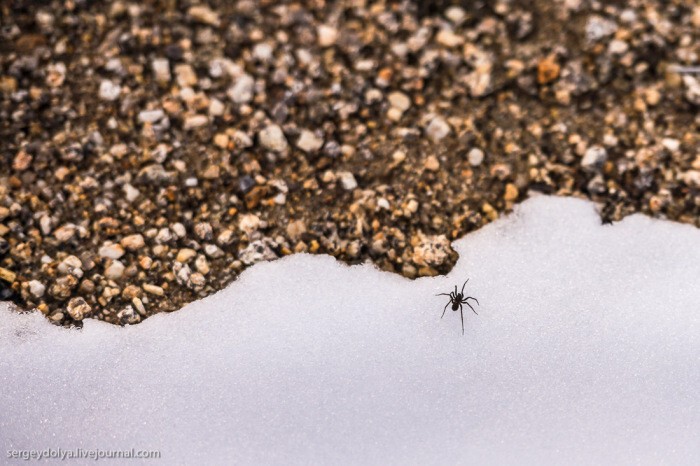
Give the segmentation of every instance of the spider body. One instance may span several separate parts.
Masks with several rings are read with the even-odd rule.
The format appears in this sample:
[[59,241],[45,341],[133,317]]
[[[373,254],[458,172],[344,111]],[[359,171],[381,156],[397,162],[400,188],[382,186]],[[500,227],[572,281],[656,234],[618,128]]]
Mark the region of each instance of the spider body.
[[464,289],[468,281],[468,278],[464,283],[460,292],[457,291],[457,286],[456,284],[454,292],[446,293],[441,293],[435,296],[440,296],[442,295],[450,297],[450,301],[445,305],[441,318],[443,318],[447,309],[447,307],[451,305],[451,309],[456,312],[458,309],[460,312],[461,319],[462,325],[462,330],[464,335],[463,307],[461,305],[466,304],[475,314],[479,315],[478,314],[473,307],[469,304],[468,300],[471,299],[475,301],[479,305],[478,299],[470,296],[465,296]]

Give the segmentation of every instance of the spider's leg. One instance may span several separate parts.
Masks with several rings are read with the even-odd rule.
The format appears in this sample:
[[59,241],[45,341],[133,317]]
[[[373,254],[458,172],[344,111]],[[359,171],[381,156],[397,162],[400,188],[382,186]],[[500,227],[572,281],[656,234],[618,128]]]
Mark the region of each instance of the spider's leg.
[[452,296],[451,292],[450,294],[444,293],[439,293],[441,294],[436,294],[436,296],[440,296],[443,295],[452,297]]
[[478,315],[478,314],[471,305],[467,302],[465,302],[466,305],[470,307],[470,308],[474,313]]
[[461,291],[462,296],[464,293],[464,289],[466,285],[469,280],[468,278],[464,283]]
[[463,336],[464,334],[464,327],[463,314],[463,310],[461,304],[460,305],[460,311],[462,326]]
[[450,302],[448,302],[444,308],[443,313],[441,317],[441,319],[444,317],[447,307],[452,303]]
[[455,285],[455,288],[454,295],[457,295],[458,294],[457,289],[457,285]]
[[477,299],[473,297],[467,297],[463,300],[465,301],[469,299],[471,299],[475,300],[478,305],[480,305]]

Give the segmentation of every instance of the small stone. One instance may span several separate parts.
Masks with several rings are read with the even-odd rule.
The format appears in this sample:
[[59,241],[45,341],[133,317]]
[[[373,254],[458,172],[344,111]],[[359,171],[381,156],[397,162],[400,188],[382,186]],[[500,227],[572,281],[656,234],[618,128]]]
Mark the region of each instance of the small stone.
[[464,44],[464,37],[454,33],[451,29],[441,29],[437,34],[435,39],[437,43],[449,48],[458,46]]
[[516,201],[519,195],[519,191],[517,187],[512,183],[507,183],[505,188],[504,199],[504,200],[509,201]]
[[222,257],[225,255],[224,251],[214,244],[206,244],[204,247],[204,251],[207,256],[213,259],[217,259]]
[[132,303],[137,312],[143,316],[146,316],[146,310],[144,305],[142,301],[139,297],[133,297],[132,299]]
[[409,97],[405,94],[399,91],[390,93],[388,97],[388,101],[391,107],[395,108],[403,112],[407,111],[411,106],[411,102]]
[[227,95],[232,102],[239,104],[250,102],[253,98],[254,94],[254,80],[249,74],[244,74],[237,78],[236,83],[227,90]]
[[593,170],[601,168],[603,164],[607,159],[607,151],[603,146],[595,145],[588,148],[585,153],[581,161],[582,168],[589,170]]
[[551,82],[555,80],[559,77],[560,71],[560,65],[556,62],[556,58],[553,54],[538,62],[537,73],[537,77],[538,83],[543,85]]
[[220,19],[218,13],[212,10],[207,6],[201,5],[197,5],[189,8],[187,13],[190,18],[196,22],[205,24],[216,27],[220,25]]
[[168,59],[164,58],[157,58],[152,60],[151,66],[154,74],[155,80],[160,83],[169,83],[171,79],[170,67]]
[[155,241],[159,244],[163,244],[167,243],[171,241],[173,237],[171,230],[168,228],[161,228],[157,233],[155,237]]
[[122,277],[123,273],[124,273],[125,267],[121,261],[117,260],[113,260],[109,266],[105,270],[105,277],[113,280],[117,280]]
[[124,248],[118,244],[111,243],[107,242],[101,247],[98,252],[99,256],[106,258],[114,259],[118,259],[122,257],[125,253]]
[[[70,224],[66,224],[61,226],[55,230],[53,234],[56,239],[61,243],[65,243],[71,239],[75,236],[76,229],[75,225]],[[0,211],[0,220],[2,220],[2,215]]]
[[297,147],[305,152],[310,153],[314,153],[321,149],[322,145],[323,147],[324,140],[316,135],[314,132],[307,130],[302,130],[299,138],[297,142]]
[[24,171],[28,169],[32,163],[33,157],[24,150],[21,150],[15,155],[12,166],[14,170],[19,171]]
[[152,110],[144,110],[138,113],[138,121],[142,123],[155,123],[161,120],[165,117],[165,112],[161,109],[156,109]]
[[109,80],[103,80],[100,85],[98,94],[100,99],[107,101],[114,101],[118,99],[121,93],[121,87]]
[[253,48],[252,53],[253,58],[259,61],[264,63],[269,62],[273,59],[273,47],[268,43],[265,42],[256,44]]
[[71,274],[79,278],[83,277],[82,263],[80,259],[73,255],[68,256],[58,265],[57,270],[60,274],[65,275]]
[[150,294],[157,296],[164,296],[164,290],[162,287],[155,285],[146,283],[142,285],[143,290],[147,293]]
[[406,153],[400,150],[396,150],[392,155],[392,158],[395,164],[399,164],[406,160]]
[[175,223],[170,226],[172,227],[170,227],[177,237],[182,238],[186,237],[186,230],[183,224],[178,222]]
[[187,64],[177,64],[175,68],[176,81],[180,87],[194,87],[197,83],[197,76],[194,70],[191,65]]
[[44,284],[37,280],[32,280],[28,282],[29,290],[29,291],[31,295],[37,298],[41,298],[44,294],[46,288]]
[[481,165],[484,159],[484,153],[481,149],[477,148],[472,148],[467,155],[468,161],[470,165],[476,167]]
[[197,237],[202,240],[208,241],[213,238],[213,229],[210,223],[204,222],[199,222],[194,226],[194,231]]
[[68,314],[75,320],[81,321],[90,314],[92,310],[90,306],[87,303],[83,297],[77,297],[73,298],[68,302],[67,307]]
[[435,155],[431,155],[429,156],[428,156],[424,164],[424,168],[430,171],[435,171],[439,170],[440,166],[439,160],[438,159]]
[[227,246],[231,244],[235,239],[235,234],[233,230],[227,229],[226,229],[219,234],[216,240],[219,245],[222,246]]
[[240,217],[239,224],[239,229],[249,235],[258,229],[260,225],[260,218],[253,214],[245,214]]
[[700,105],[700,80],[690,75],[687,75],[682,77],[685,88],[684,96],[689,103],[696,105]]
[[686,184],[694,188],[700,188],[700,170],[691,170],[684,172],[679,175],[680,179]]
[[337,175],[340,180],[341,186],[347,191],[351,191],[355,189],[358,185],[356,180],[354,176],[351,172],[344,171],[342,172],[338,172]]
[[138,198],[140,194],[140,191],[132,185],[128,183],[124,185],[123,184],[122,190],[123,189],[127,201],[132,202]]
[[13,272],[5,268],[0,267],[0,280],[2,280],[9,283],[13,283],[16,279],[16,274]]
[[132,251],[137,251],[145,246],[145,242],[143,236],[140,234],[133,234],[135,235],[130,235],[123,238],[119,243],[126,249]]
[[427,126],[425,131],[428,138],[434,142],[438,142],[448,136],[451,132],[451,128],[447,122],[443,118],[439,117],[434,117]]
[[287,141],[281,128],[277,125],[269,125],[258,133],[258,137],[262,146],[267,149],[274,152],[282,152],[286,150],[288,146]]
[[286,230],[287,234],[291,240],[296,241],[300,238],[302,234],[306,232],[306,228],[305,223],[301,220],[297,220],[288,223]]
[[181,263],[185,263],[192,259],[192,258],[196,256],[196,252],[192,249],[188,248],[183,248],[178,251],[178,253],[176,257],[176,261]]
[[191,115],[184,118],[183,129],[188,130],[199,128],[206,125],[209,121],[208,117],[204,115]]
[[679,151],[681,143],[678,139],[668,138],[664,138],[661,142],[662,146],[672,153],[675,153]]
[[272,246],[277,246],[270,240],[266,238],[263,240],[252,241],[248,246],[239,253],[239,258],[245,265],[251,265],[263,261],[273,260],[277,258],[277,255],[272,248]]
[[219,117],[223,115],[225,111],[225,107],[224,103],[220,100],[215,98],[212,98],[209,105],[208,111],[211,116],[215,117]]
[[188,286],[192,288],[197,289],[202,288],[206,283],[206,279],[202,273],[198,272],[193,272],[195,273],[191,273],[188,282]]
[[122,323],[135,324],[141,321],[140,317],[135,311],[132,305],[128,305],[117,313],[117,317],[119,318]]
[[615,22],[598,16],[591,16],[586,23],[585,30],[586,40],[591,43],[596,42],[606,37],[613,35],[617,30],[617,26]]
[[321,47],[329,47],[335,44],[338,37],[338,32],[336,28],[326,25],[321,24],[318,28],[318,42]]
[[197,271],[204,275],[208,274],[210,270],[210,267],[208,262],[205,256],[201,255],[198,255],[195,261],[195,267]]
[[438,267],[444,264],[449,259],[452,249],[449,241],[445,235],[423,235],[421,234],[418,239],[418,245],[414,247],[412,262],[419,266]]

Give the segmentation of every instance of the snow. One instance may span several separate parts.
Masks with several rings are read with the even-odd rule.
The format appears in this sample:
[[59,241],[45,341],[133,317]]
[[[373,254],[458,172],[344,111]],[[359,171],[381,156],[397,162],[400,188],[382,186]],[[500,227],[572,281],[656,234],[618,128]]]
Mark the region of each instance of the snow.
[[[367,265],[348,267],[327,256],[296,255],[252,267],[225,290],[173,314],[155,316],[136,326],[119,328],[88,319],[82,331],[54,327],[38,314],[19,314],[0,309],[0,449],[159,449],[164,463],[253,464],[443,464],[448,463],[557,464],[696,464],[700,463],[700,232],[696,228],[635,215],[613,225],[602,226],[592,204],[574,199],[536,197],[519,206],[514,213],[454,243],[461,259],[449,276],[410,281]],[[464,337],[457,311],[440,318],[446,300],[434,294],[451,291],[468,277],[467,293],[479,299],[478,317],[466,308]]]

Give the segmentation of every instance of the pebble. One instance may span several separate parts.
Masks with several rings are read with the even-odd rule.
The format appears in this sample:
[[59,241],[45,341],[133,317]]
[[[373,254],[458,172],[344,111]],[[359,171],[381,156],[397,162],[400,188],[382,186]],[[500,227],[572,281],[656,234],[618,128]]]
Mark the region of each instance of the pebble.
[[164,290],[162,287],[155,285],[147,283],[146,283],[142,285],[143,290],[147,293],[150,294],[157,296],[164,296]]
[[138,198],[140,194],[140,191],[132,185],[128,183],[122,186],[122,188],[124,193],[127,200],[127,201],[132,202]]
[[211,258],[216,259],[223,257],[225,254],[223,250],[217,246],[213,244],[206,244],[204,247],[204,251],[207,256]]
[[395,108],[403,112],[407,111],[411,106],[411,102],[408,96],[401,92],[396,91],[389,94],[388,97],[388,101],[392,108]]
[[248,235],[255,231],[259,228],[260,224],[260,218],[254,214],[245,214],[240,216],[239,223],[239,229],[246,233]]
[[0,267],[0,280],[2,280],[8,283],[13,283],[16,279],[16,274],[13,272],[5,268]]
[[192,258],[196,256],[196,251],[192,249],[188,248],[183,248],[178,251],[178,253],[176,257],[176,261],[181,263],[185,263],[192,259]]
[[317,136],[314,132],[307,130],[302,130],[299,138],[297,142],[297,147],[302,150],[308,153],[314,153],[321,149],[325,140]]
[[151,63],[152,70],[154,74],[155,80],[160,83],[169,83],[171,79],[170,66],[169,62],[167,58],[154,58]]
[[440,167],[440,164],[438,159],[435,155],[431,155],[427,157],[427,158],[424,165],[425,168],[430,171],[438,171]]
[[274,244],[271,240],[264,238],[266,239],[253,241],[239,253],[239,258],[245,265],[251,265],[263,261],[273,260],[277,258],[277,255],[272,248]]
[[124,272],[125,268],[124,264],[118,260],[113,260],[110,264],[105,270],[105,277],[113,280],[117,280],[121,278]]
[[70,255],[65,258],[57,267],[57,271],[63,275],[67,275],[70,274],[80,278],[83,276],[82,263],[80,259],[74,255]]
[[100,85],[99,90],[99,98],[106,101],[114,101],[118,99],[121,93],[121,87],[109,80],[103,80]]
[[504,200],[512,202],[513,201],[517,200],[517,199],[519,195],[519,191],[517,187],[512,183],[507,183],[505,187],[504,198]]
[[438,267],[444,264],[449,258],[451,248],[449,240],[443,235],[425,235],[419,234],[418,245],[414,247],[412,262],[419,266]]
[[197,22],[217,27],[219,26],[221,22],[218,13],[212,10],[208,6],[202,5],[197,5],[190,7],[187,13],[190,18]]
[[32,280],[28,282],[29,291],[31,295],[37,298],[40,298],[44,295],[46,288],[44,284],[37,280]]
[[252,101],[254,94],[254,80],[249,74],[244,74],[237,78],[235,84],[228,89],[227,95],[231,101],[237,104],[242,104]]
[[484,153],[481,149],[477,148],[472,148],[467,155],[468,161],[470,165],[476,167],[481,165],[484,159]]
[[346,191],[351,191],[355,189],[358,185],[356,180],[354,176],[351,172],[346,171],[342,171],[337,173],[337,177],[339,178],[341,185]]
[[141,234],[135,234],[124,237],[120,242],[121,246],[130,251],[137,251],[145,246],[145,240]]
[[448,136],[451,132],[451,128],[447,122],[443,118],[439,117],[434,117],[427,126],[425,131],[428,138],[434,142],[438,142]]
[[78,321],[82,320],[90,314],[92,310],[89,304],[81,297],[77,297],[71,299],[68,303],[66,308],[68,313],[73,319]]
[[586,41],[591,42],[596,42],[615,33],[617,29],[616,23],[610,20],[597,16],[590,16],[586,23],[585,28]]
[[31,165],[33,158],[32,156],[23,150],[20,150],[14,157],[12,166],[14,170],[19,171],[24,171],[28,169]]
[[336,28],[323,24],[318,27],[317,31],[318,35],[318,44],[322,47],[329,47],[335,44],[338,37],[338,32]]
[[195,267],[197,271],[204,275],[208,274],[210,270],[210,267],[208,262],[205,256],[201,255],[198,255],[195,261]]
[[138,113],[138,121],[142,123],[153,123],[157,122],[161,120],[165,117],[165,112],[161,109],[157,109],[153,110],[144,110]]
[[207,222],[200,222],[195,225],[194,230],[195,234],[198,238],[202,240],[209,241],[213,238],[213,229],[211,225]]
[[197,85],[197,76],[194,70],[191,65],[187,64],[177,64],[174,69],[177,83],[181,87],[191,87]]
[[537,80],[539,84],[546,84],[550,83],[558,78],[560,73],[560,65],[556,62],[556,58],[553,54],[538,62],[537,73]]
[[607,151],[603,146],[595,145],[590,147],[586,150],[582,159],[581,164],[583,168],[589,170],[593,169],[593,170],[601,168],[603,164],[607,159]]
[[185,117],[183,129],[188,130],[199,128],[204,126],[209,123],[209,118],[204,115],[192,115]]
[[678,139],[668,138],[664,138],[661,142],[662,146],[671,152],[674,153],[678,152],[680,148],[681,143]]
[[124,249],[121,245],[107,242],[101,247],[98,252],[99,256],[106,258],[114,259],[118,259],[122,257],[125,253]]
[[264,148],[274,152],[282,152],[286,150],[288,146],[287,141],[281,128],[277,125],[269,125],[259,132],[258,137],[261,144]]

